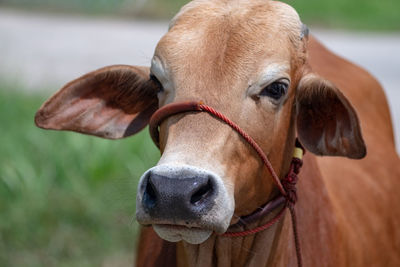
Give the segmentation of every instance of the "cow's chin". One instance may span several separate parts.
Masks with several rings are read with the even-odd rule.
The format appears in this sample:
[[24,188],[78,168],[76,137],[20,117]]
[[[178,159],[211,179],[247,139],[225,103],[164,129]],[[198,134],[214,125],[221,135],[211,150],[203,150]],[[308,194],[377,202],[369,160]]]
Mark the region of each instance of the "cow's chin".
[[182,240],[188,243],[193,244],[200,244],[204,242],[211,236],[212,232],[213,231],[205,229],[197,228],[189,228],[184,226],[166,225],[153,225],[153,228],[158,235],[163,239],[167,241],[173,242],[177,242]]

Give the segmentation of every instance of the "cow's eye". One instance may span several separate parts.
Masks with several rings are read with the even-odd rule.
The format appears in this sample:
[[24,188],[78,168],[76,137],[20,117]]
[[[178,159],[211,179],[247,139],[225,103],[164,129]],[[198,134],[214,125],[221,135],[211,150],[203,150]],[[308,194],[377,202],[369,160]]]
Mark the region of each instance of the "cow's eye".
[[271,83],[267,86],[260,92],[259,96],[267,96],[272,98],[275,100],[279,100],[282,96],[286,94],[288,88],[288,84],[284,82],[279,81]]
[[156,85],[157,89],[157,93],[161,93],[160,92],[164,91],[164,89],[161,83],[157,78],[155,75],[151,74],[150,75],[150,80]]

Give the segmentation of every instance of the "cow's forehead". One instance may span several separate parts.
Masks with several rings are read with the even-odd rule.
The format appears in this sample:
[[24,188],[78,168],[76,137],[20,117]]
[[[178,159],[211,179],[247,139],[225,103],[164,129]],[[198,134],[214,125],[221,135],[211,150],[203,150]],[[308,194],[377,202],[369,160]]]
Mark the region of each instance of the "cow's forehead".
[[210,20],[209,18],[225,16],[226,17],[231,17],[234,19],[248,19],[252,17],[257,17],[262,18],[269,17],[273,20],[279,19],[282,23],[290,27],[297,27],[301,24],[299,16],[295,10],[290,6],[284,3],[278,1],[264,0],[196,0],[185,5],[175,17],[170,21],[170,28],[183,21],[187,23],[194,20],[197,23]]
[[203,80],[208,79],[213,82],[232,77],[240,78],[256,71],[260,66],[264,66],[270,62],[275,64],[279,62],[286,64],[293,62],[293,57],[302,57],[303,45],[301,38],[301,32],[302,24],[296,11],[289,6],[281,2],[264,0],[255,0],[207,1],[201,0],[192,2],[185,6],[171,22],[169,31],[160,41],[157,47],[155,55],[168,67],[170,72],[178,75],[201,75],[196,80]]

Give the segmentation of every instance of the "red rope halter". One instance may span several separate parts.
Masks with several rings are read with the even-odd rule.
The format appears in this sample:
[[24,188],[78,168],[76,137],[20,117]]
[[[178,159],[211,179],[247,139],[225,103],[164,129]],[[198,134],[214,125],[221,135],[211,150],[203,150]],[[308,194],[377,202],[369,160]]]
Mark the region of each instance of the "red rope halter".
[[[245,132],[235,123],[221,113],[212,108],[200,102],[183,102],[169,104],[161,108],[154,113],[150,120],[149,126],[150,134],[155,144],[159,147],[159,133],[158,128],[164,119],[173,115],[191,111],[206,112],[215,117],[221,120],[228,125],[245,139],[255,150],[270,173],[281,194],[277,199],[273,200],[279,202],[280,198],[284,198],[285,205],[278,214],[264,225],[249,230],[238,232],[226,232],[221,236],[240,237],[257,233],[270,227],[280,220],[283,215],[286,208],[288,208],[291,214],[294,237],[298,266],[302,267],[302,260],[297,228],[297,220],[294,206],[297,200],[296,185],[298,178],[297,174],[298,174],[302,165],[302,160],[301,158],[304,150],[296,139],[296,148],[301,150],[301,153],[297,150],[297,157],[296,152],[292,160],[288,174],[280,181],[267,157],[258,144]],[[267,209],[269,213],[272,209]]]

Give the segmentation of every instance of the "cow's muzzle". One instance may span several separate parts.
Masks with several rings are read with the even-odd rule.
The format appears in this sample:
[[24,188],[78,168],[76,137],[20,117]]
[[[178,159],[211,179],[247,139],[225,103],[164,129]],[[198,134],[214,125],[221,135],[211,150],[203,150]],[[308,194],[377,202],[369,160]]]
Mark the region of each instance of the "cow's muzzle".
[[154,167],[147,171],[141,178],[138,189],[136,208],[136,216],[139,223],[147,225],[152,225],[158,234],[163,238],[170,241],[178,241],[183,239],[191,243],[197,243],[202,242],[210,236],[213,231],[221,233],[225,232],[229,225],[233,213],[234,207],[233,201],[227,192],[221,178],[217,175],[209,171],[195,167],[184,165],[166,165],[168,164]]

